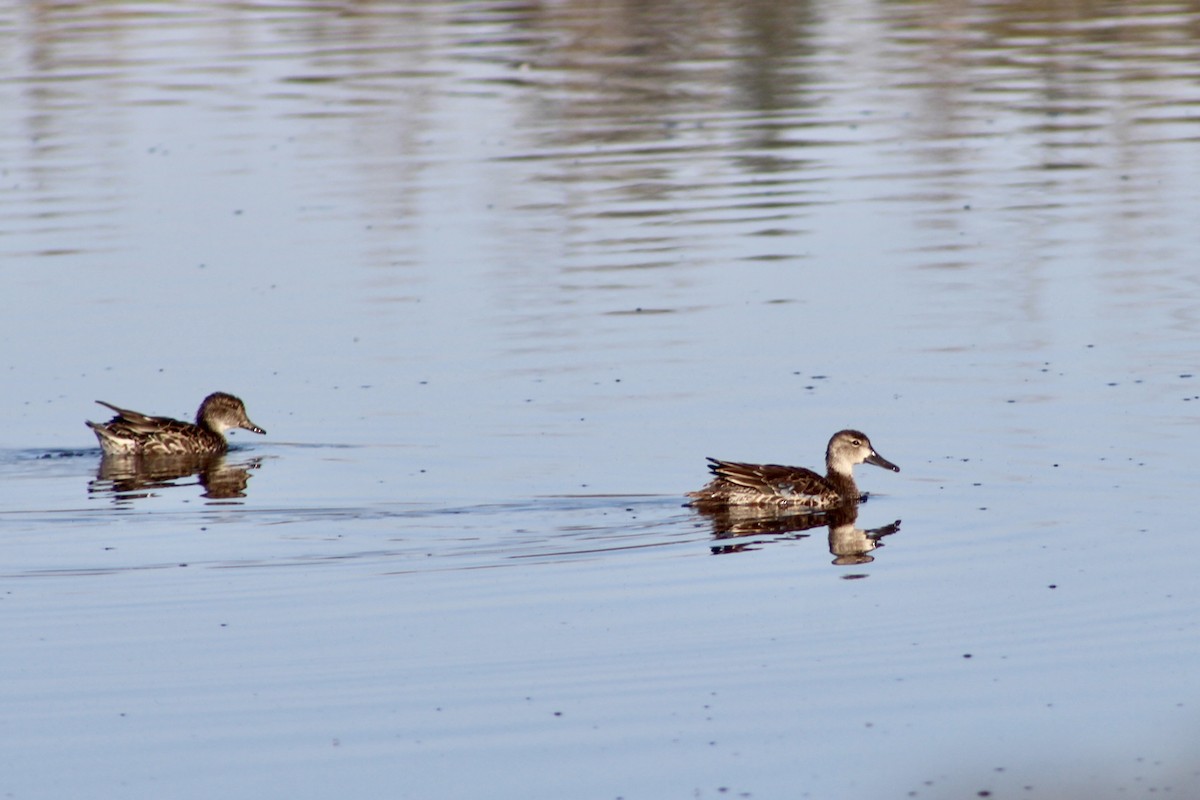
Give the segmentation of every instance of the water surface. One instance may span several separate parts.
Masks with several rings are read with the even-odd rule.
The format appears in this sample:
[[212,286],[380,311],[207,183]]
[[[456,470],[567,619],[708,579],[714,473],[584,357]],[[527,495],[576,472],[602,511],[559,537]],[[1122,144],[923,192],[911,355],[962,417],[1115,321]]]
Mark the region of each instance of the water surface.
[[[3,793],[27,797],[314,797],[387,794],[403,797],[1121,797],[1188,792],[1196,783],[1198,611],[1190,511],[1199,396],[1196,186],[1200,180],[1197,3],[842,3],[493,4],[0,4],[0,249],[7,422],[1,435]],[[705,479],[704,456],[817,466],[830,433],[860,427],[902,472],[858,469],[870,497],[848,530],[709,519],[681,504]],[[238,393],[269,436],[237,435],[223,463],[202,474],[140,476],[107,472],[84,420],[106,418],[94,399],[185,418],[216,389]]]

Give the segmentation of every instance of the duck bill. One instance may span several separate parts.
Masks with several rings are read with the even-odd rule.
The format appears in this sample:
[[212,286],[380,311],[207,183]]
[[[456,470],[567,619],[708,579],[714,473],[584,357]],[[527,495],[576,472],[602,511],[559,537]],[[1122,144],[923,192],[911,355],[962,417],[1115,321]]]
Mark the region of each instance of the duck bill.
[[243,426],[246,430],[254,433],[263,435],[267,434],[265,430],[247,421],[247,425]]
[[890,470],[894,472],[899,472],[900,468],[877,453],[872,451],[870,455],[864,459],[865,463],[871,464],[877,466]]

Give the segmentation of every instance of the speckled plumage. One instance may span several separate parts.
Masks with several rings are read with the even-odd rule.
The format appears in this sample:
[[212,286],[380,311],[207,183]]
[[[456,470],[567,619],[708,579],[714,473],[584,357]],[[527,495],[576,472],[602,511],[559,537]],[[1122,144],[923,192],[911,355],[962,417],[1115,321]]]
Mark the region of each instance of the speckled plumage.
[[226,431],[232,428],[242,428],[258,434],[265,434],[264,430],[255,425],[248,419],[243,402],[235,396],[218,391],[205,398],[197,412],[195,424],[166,417],[156,417],[121,408],[104,401],[96,402],[118,413],[107,423],[85,422],[94,431],[105,455],[135,455],[156,456],[179,455],[205,455],[222,453],[227,450]]
[[876,453],[866,435],[859,431],[847,429],[835,433],[829,442],[826,454],[827,474],[823,476],[806,468],[769,464],[753,464],[709,459],[709,468],[715,477],[702,489],[688,494],[695,506],[739,505],[784,508],[807,508],[825,510],[859,502],[862,498],[853,479],[852,469],[855,464],[868,463],[898,472],[899,468]]

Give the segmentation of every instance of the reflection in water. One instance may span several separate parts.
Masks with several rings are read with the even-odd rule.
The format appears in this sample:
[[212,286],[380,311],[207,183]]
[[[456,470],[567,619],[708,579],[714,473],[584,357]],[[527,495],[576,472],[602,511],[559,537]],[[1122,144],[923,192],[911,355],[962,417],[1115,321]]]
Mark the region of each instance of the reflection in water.
[[[311,151],[325,204],[333,197],[360,196],[379,226],[412,226],[433,181],[424,174],[447,160],[443,131],[466,124],[506,145],[490,150],[478,193],[510,195],[524,211],[554,207],[569,218],[638,218],[644,237],[612,249],[611,232],[567,227],[579,249],[574,268],[630,268],[627,248],[640,249],[641,264],[677,265],[662,242],[714,237],[714,219],[763,236],[762,254],[795,256],[797,248],[771,247],[771,240],[799,232],[810,204],[830,202],[842,157],[872,130],[880,143],[905,142],[901,155],[916,159],[917,179],[929,181],[930,213],[976,193],[985,177],[1013,181],[1022,198],[1030,180],[1056,185],[1073,180],[1062,168],[1094,169],[1112,161],[1128,175],[1147,156],[1136,147],[1149,136],[1195,140],[1192,39],[1200,4],[962,3],[891,3],[862,14],[831,4],[769,0],[600,4],[575,1],[539,4],[379,2],[337,9],[323,5],[173,4],[168,14],[150,5],[115,14],[108,4],[17,4],[0,12],[0,45],[11,51],[13,79],[4,120],[18,134],[0,138],[0,152],[19,169],[31,208],[57,210],[54,226],[30,214],[51,253],[63,253],[63,214],[106,220],[126,202],[112,178],[137,167],[123,131],[142,128],[135,115],[148,108],[167,141],[175,115],[194,131],[190,107],[219,126],[239,163],[253,163],[259,136],[321,143]],[[988,140],[1013,137],[1013,125],[1029,139],[1015,154],[1006,146],[989,162]],[[456,118],[446,87],[471,93],[471,122]],[[419,253],[405,250],[377,263],[417,263]],[[300,131],[264,127],[264,120],[303,121]],[[155,161],[179,156],[150,141]],[[528,215],[537,232],[555,217]],[[1097,143],[1108,140],[1119,150],[1106,158]],[[553,191],[531,192],[530,176]],[[513,247],[511,220],[500,243]],[[873,57],[849,58],[852,48]],[[1068,198],[1045,199],[1066,208]]]
[[262,457],[256,457],[233,463],[227,463],[227,455],[191,455],[148,457],[102,455],[96,478],[88,483],[88,494],[93,495],[110,496],[115,504],[128,504],[137,499],[156,496],[158,490],[195,485],[189,478],[196,475],[199,485],[203,488],[202,497],[214,500],[228,500],[245,497],[251,471],[261,467]]
[[872,550],[883,545],[881,538],[899,531],[900,519],[888,525],[868,530],[859,529],[854,525],[856,514],[852,512],[843,519],[829,521],[829,551],[835,557],[832,563],[836,565],[849,565],[870,563],[875,558],[867,554]]
[[809,529],[827,526],[829,551],[834,557],[833,564],[841,566],[869,563],[875,559],[869,553],[883,544],[881,539],[898,531],[901,521],[897,520],[889,525],[867,530],[856,527],[857,505],[849,505],[834,510],[816,513],[810,511],[741,506],[709,507],[696,507],[697,511],[707,517],[712,525],[714,538],[723,542],[712,547],[713,554],[723,554],[758,549],[763,542],[759,540],[729,543],[724,540],[763,536],[785,537],[789,539],[805,538]]
[[[1192,220],[1184,214],[1199,120],[1193,74],[1200,0],[1159,3],[995,2],[814,3],[776,0],[627,3],[381,2],[342,4],[193,3],[164,4],[10,3],[0,7],[0,43],[11,77],[0,86],[0,160],[9,167],[0,253],[15,259],[52,258],[84,270],[128,260],[124,277],[152,288],[103,297],[100,314],[128,306],[145,315],[156,273],[114,253],[144,253],[145,244],[217,258],[206,224],[181,223],[166,244],[154,222],[164,212],[181,220],[229,220],[234,203],[295,210],[315,241],[343,241],[330,223],[362,224],[361,253],[350,253],[358,299],[401,322],[444,273],[478,283],[504,329],[493,340],[516,359],[572,348],[593,352],[632,320],[592,314],[588,299],[608,310],[638,308],[651,291],[657,308],[696,313],[721,302],[705,294],[714,267],[848,256],[841,231],[865,200],[913,223],[893,247],[937,287],[964,295],[982,284],[957,273],[992,263],[997,237],[1009,249],[988,289],[990,321],[1029,328],[1030,342],[1045,341],[1054,285],[1046,279],[1054,256],[1074,250],[1119,253],[1091,293],[1158,302],[1192,330],[1191,275],[1145,282],[1137,269],[1147,219],[1154,220],[1155,262],[1190,253]],[[773,297],[817,297],[819,285],[796,263],[797,284],[769,283]],[[275,240],[243,232],[248,241],[227,258],[254,259],[248,248]],[[182,199],[174,188],[201,175],[213,184]],[[196,292],[224,288],[211,271],[194,275]],[[963,323],[973,334],[979,312],[958,301]],[[1004,216],[962,213],[981,199]],[[913,324],[944,326],[941,316]]]

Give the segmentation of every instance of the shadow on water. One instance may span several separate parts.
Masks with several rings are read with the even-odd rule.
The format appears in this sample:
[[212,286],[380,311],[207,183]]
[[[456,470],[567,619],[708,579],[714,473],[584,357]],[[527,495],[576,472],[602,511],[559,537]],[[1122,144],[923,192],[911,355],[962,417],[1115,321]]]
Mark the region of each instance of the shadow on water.
[[150,457],[128,456],[114,456],[102,455],[95,479],[89,482],[87,490],[89,495],[110,498],[115,505],[128,506],[138,499],[150,497],[167,490],[198,485],[203,488],[202,497],[211,500],[229,501],[245,498],[251,471],[261,468],[263,457],[253,457],[230,462],[226,455],[181,455]]
[[160,496],[173,490],[197,486],[202,488],[201,497],[211,500],[238,500],[246,497],[250,474],[262,466],[265,457],[240,455],[235,447],[225,454],[154,456],[116,456],[103,454],[99,448],[75,449],[43,449],[13,450],[0,452],[0,467],[9,478],[34,479],[49,479],[59,476],[79,475],[94,459],[98,459],[94,477],[87,483],[87,495],[93,498],[109,498],[117,507],[128,508],[135,500]]
[[901,520],[873,529],[857,528],[858,507],[853,505],[818,513],[804,509],[777,509],[744,506],[696,507],[696,511],[708,519],[712,528],[712,535],[718,542],[710,550],[715,555],[745,552],[759,549],[768,541],[760,537],[771,537],[795,540],[809,537],[805,531],[824,527],[828,529],[828,546],[835,566],[850,566],[871,563],[875,558],[869,553],[883,545],[882,539],[899,531]]

